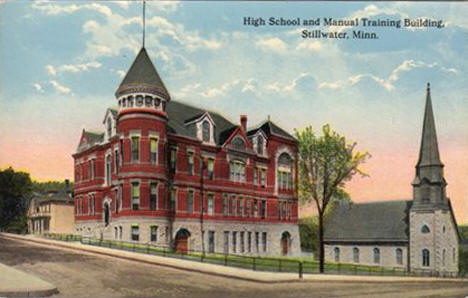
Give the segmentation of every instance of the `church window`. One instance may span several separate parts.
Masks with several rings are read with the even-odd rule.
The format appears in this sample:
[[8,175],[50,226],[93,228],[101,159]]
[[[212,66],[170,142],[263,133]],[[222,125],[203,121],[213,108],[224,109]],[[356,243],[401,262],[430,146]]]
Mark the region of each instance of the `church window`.
[[206,120],[202,123],[202,140],[205,142],[210,142],[210,131],[211,131],[210,127],[210,123]]
[[444,248],[442,251],[442,266],[445,266],[446,264],[446,251]]
[[430,229],[429,228],[427,225],[423,225],[421,229],[421,233],[425,234],[430,233]]
[[396,262],[398,265],[402,265],[403,263],[403,252],[401,248],[397,248],[396,251]]
[[373,251],[373,259],[374,263],[378,264],[379,262],[380,264],[380,249],[378,248],[374,248]]
[[425,185],[426,186],[423,186],[421,190],[422,200],[423,203],[429,203],[430,201],[430,190],[429,186]]
[[428,249],[423,249],[422,252],[422,266],[428,267],[429,265],[430,267],[430,253]]
[[445,235],[446,229],[446,227],[444,226],[443,226],[442,231]]
[[335,247],[334,250],[334,258],[335,262],[340,262],[340,249],[339,247]]
[[354,263],[359,263],[359,259],[360,257],[359,252],[359,248],[355,247],[353,249],[353,259]]

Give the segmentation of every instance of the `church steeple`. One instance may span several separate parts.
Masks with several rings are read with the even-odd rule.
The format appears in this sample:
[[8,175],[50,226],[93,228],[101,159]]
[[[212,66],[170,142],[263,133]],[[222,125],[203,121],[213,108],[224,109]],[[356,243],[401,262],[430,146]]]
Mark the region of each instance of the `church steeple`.
[[430,85],[428,82],[426,93],[426,101],[419,157],[416,167],[416,173],[415,178],[412,184],[414,189],[414,207],[429,208],[433,208],[437,206],[445,205],[447,202],[445,190],[447,184],[444,177],[443,170],[444,166],[440,159],[437,137],[431,96],[430,91]]
[[417,167],[430,166],[443,166],[440,160],[437,137],[434,118],[430,90],[430,83],[427,84],[426,103],[421,143],[419,158],[417,165]]

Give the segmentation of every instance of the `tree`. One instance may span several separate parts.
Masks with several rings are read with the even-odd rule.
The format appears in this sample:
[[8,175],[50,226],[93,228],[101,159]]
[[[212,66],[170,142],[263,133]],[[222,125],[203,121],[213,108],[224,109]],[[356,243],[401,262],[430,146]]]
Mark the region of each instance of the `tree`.
[[301,131],[296,131],[299,152],[298,159],[299,179],[298,183],[299,191],[299,196],[302,203],[310,203],[315,202],[318,215],[318,236],[320,272],[324,273],[324,247],[323,238],[324,216],[331,201],[346,197],[344,189],[345,183],[351,179],[356,173],[366,177],[366,174],[358,167],[370,157],[370,154],[366,152],[363,153],[355,151],[356,143],[347,144],[345,137],[332,130],[328,124],[323,126],[322,130],[323,136],[316,136],[310,126]]
[[27,228],[26,213],[32,187],[32,183],[29,174],[24,172],[16,172],[10,167],[0,172],[0,230],[5,230],[11,232],[22,233],[26,232]]

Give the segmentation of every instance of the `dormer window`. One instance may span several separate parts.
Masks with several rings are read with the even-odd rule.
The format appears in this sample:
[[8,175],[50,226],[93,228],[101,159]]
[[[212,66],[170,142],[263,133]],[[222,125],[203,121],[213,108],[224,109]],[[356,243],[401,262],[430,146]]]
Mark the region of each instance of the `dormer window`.
[[143,96],[141,95],[137,95],[136,98],[136,106],[139,107],[143,106]]
[[264,140],[262,136],[260,135],[258,135],[257,138],[257,152],[259,155],[263,155],[264,153]]
[[206,119],[202,124],[202,138],[203,142],[210,142],[211,137],[210,139],[211,129],[210,124]]
[[231,143],[232,145],[235,149],[244,150],[246,146],[246,145],[243,139],[239,137],[235,137]]
[[152,105],[152,97],[150,96],[145,96],[145,106],[147,107],[151,107]]
[[112,121],[110,117],[107,120],[107,135],[109,139],[112,135]]

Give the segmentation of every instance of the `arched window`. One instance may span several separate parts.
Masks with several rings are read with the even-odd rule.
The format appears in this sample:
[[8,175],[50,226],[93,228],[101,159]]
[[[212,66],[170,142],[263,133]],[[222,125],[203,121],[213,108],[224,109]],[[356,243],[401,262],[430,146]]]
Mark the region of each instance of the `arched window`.
[[147,107],[151,107],[152,105],[152,97],[150,96],[145,96],[145,106]]
[[202,140],[205,142],[210,142],[211,136],[210,138],[211,130],[210,124],[206,119],[202,124]]
[[133,98],[133,96],[129,96],[128,99],[127,103],[128,101],[128,107],[133,107],[134,96]]
[[339,247],[335,247],[334,250],[334,258],[335,262],[340,262],[340,249]]
[[257,153],[261,155],[263,155],[264,147],[263,149],[264,145],[264,141],[263,136],[259,135],[257,137]]
[[290,155],[288,153],[284,152],[278,158],[277,182],[279,189],[283,189],[288,190],[292,189],[293,183],[292,179],[293,175],[292,166],[292,159]]
[[109,203],[106,202],[104,205],[104,220],[105,226],[108,226],[110,222],[110,208]]
[[112,121],[110,117],[109,117],[107,121],[107,134],[109,138],[112,136]]
[[111,156],[110,154],[106,156],[106,184],[109,185],[111,184]]
[[430,229],[429,228],[427,225],[423,225],[421,229],[421,233],[425,234],[430,233]]
[[234,148],[237,149],[244,150],[246,146],[246,145],[244,141],[241,137],[236,136],[232,141],[231,143]]
[[353,250],[353,260],[355,263],[359,263],[360,256],[359,249],[360,248],[354,247]]
[[422,252],[422,266],[428,267],[429,265],[430,267],[430,251],[427,249],[423,249]]
[[379,262],[380,264],[380,249],[378,248],[374,248],[373,251],[373,257],[374,263],[378,264]]
[[136,98],[136,106],[140,107],[143,106],[144,100],[143,101],[143,96],[141,95],[137,95]]
[[400,265],[404,264],[403,263],[403,252],[401,248],[397,248],[396,251],[396,263]]
[[159,98],[155,98],[154,101],[154,105],[157,109],[159,107],[161,100]]

